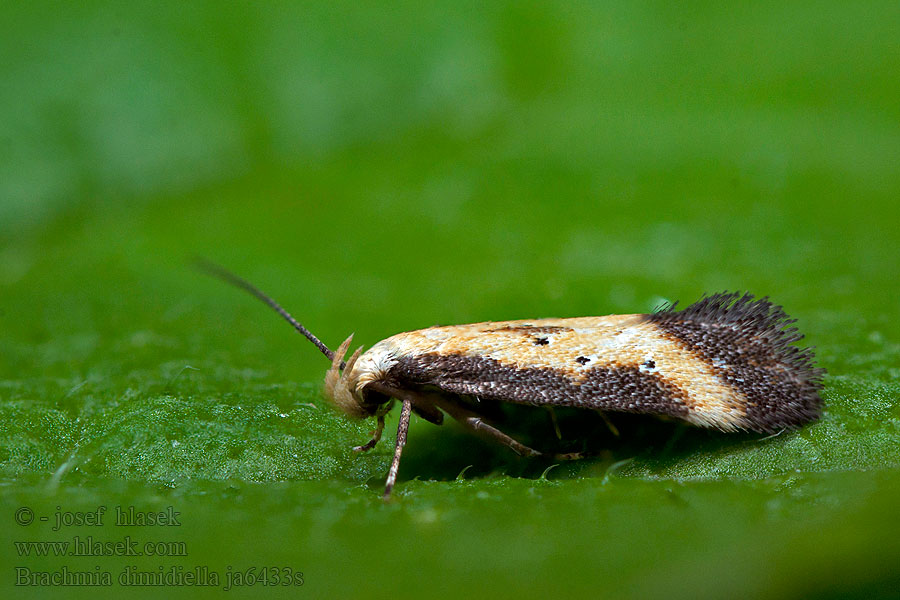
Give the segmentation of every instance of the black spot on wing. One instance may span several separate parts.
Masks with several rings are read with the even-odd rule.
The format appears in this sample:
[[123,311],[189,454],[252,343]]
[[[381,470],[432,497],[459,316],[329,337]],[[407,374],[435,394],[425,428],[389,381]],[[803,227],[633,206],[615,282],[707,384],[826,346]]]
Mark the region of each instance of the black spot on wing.
[[427,354],[401,358],[388,373],[391,384],[402,388],[432,386],[449,393],[477,396],[484,399],[522,404],[561,406],[664,415],[685,418],[688,412],[683,392],[657,375],[640,372],[636,367],[596,367],[582,372],[586,379],[576,382],[557,370],[546,368],[515,369],[490,358],[440,354]]
[[819,395],[825,370],[814,366],[812,349],[791,345],[803,337],[780,306],[773,305],[767,298],[755,299],[751,294],[721,293],[703,299],[680,311],[675,309],[675,304],[663,308],[647,317],[665,333],[683,344],[713,366],[721,379],[742,393],[748,400],[746,419],[753,430],[772,431],[798,426],[820,417],[823,402]]

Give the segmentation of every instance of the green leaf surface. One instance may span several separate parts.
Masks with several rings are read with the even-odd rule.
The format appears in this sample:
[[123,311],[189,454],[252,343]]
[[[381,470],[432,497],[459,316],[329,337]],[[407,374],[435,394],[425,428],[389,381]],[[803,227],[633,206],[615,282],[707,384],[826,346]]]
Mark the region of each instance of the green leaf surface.
[[[445,3],[384,8],[347,4],[22,4],[6,7],[0,37],[0,376],[0,596],[5,597],[277,597],[668,598],[895,597],[900,585],[900,397],[900,203],[900,11],[895,3],[756,3],[751,6],[508,2],[489,5]],[[366,347],[392,334],[442,323],[646,312],[666,301],[691,302],[705,293],[736,289],[769,296],[795,318],[824,369],[824,418],[797,431],[772,436],[718,433],[645,418],[610,417],[621,435],[579,413],[560,413],[561,444],[588,443],[597,454],[576,463],[521,459],[450,424],[438,428],[414,416],[393,500],[380,500],[398,418],[391,414],[385,439],[369,454],[353,453],[375,424],[343,419],[321,397],[326,359],[262,305],[189,267],[194,255],[221,262],[266,290],[333,349],[351,333]],[[23,542],[84,540],[102,543],[128,540],[170,556],[43,555]],[[112,577],[109,587],[44,585],[38,575],[62,570]],[[179,515],[177,525],[116,526],[117,509]],[[509,411],[511,423],[554,435],[544,411]]]

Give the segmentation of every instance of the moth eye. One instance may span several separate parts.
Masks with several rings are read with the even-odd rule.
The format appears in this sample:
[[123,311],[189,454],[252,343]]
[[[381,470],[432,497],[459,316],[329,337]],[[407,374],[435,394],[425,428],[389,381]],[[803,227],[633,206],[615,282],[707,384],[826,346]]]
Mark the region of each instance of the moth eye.
[[591,361],[590,360],[589,358],[583,356],[579,356],[579,357],[575,359],[578,364],[584,365]]
[[655,361],[651,360],[648,360],[643,363],[643,366],[647,367],[649,369],[654,369],[656,366]]
[[534,339],[534,344],[537,345],[548,345],[549,343],[548,339],[545,337],[539,337]]

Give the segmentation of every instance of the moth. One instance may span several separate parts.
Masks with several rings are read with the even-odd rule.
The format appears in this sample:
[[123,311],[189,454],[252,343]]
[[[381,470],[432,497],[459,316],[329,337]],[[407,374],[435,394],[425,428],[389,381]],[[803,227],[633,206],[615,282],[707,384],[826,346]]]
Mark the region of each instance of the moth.
[[199,261],[202,270],[247,291],[271,307],[319,349],[332,363],[325,377],[325,396],[341,411],[352,418],[376,418],[372,439],[353,449],[362,453],[376,446],[385,427],[385,417],[398,400],[401,406],[396,442],[383,496],[388,499],[395,484],[412,412],[438,426],[447,414],[474,432],[478,432],[524,456],[542,455],[495,427],[479,405],[481,401],[645,414],[677,419],[694,425],[726,431],[777,432],[798,427],[819,418],[822,411],[821,388],[825,370],[814,365],[814,350],[793,344],[803,338],[781,307],[747,293],[716,293],[679,310],[676,302],[659,308],[654,313],[552,319],[548,318],[440,326],[393,335],[363,352],[360,346],[345,360],[352,341],[352,334],[333,352],[277,303],[247,281],[211,262]]

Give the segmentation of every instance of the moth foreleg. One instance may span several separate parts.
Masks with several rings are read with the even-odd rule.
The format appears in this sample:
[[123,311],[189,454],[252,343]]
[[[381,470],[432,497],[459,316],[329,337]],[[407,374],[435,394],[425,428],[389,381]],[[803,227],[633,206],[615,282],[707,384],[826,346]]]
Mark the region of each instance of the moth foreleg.
[[385,419],[383,414],[381,415],[377,415],[377,420],[376,429],[374,430],[372,439],[363,445],[353,447],[353,450],[357,452],[364,452],[372,449],[381,438],[385,424]]

